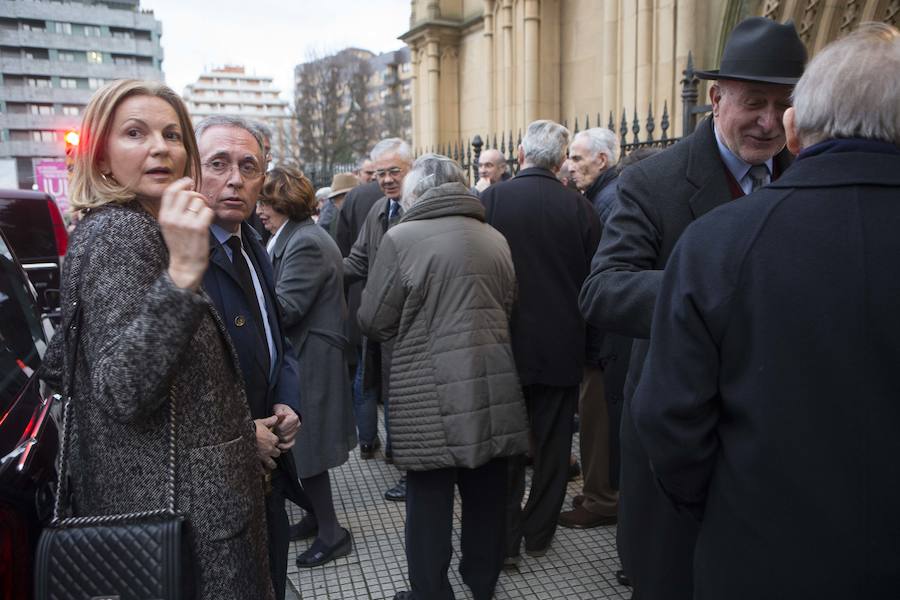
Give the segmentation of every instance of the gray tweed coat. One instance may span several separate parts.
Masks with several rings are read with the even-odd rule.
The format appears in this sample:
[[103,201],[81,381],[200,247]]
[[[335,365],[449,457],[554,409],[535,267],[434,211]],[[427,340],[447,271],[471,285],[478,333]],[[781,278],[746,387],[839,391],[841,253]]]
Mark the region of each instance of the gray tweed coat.
[[[82,305],[82,327],[75,368],[74,415],[70,468],[74,509],[79,516],[151,510],[165,507],[169,403],[170,389],[177,408],[177,452],[176,507],[188,517],[192,528],[200,599],[273,599],[269,571],[263,495],[263,472],[255,452],[255,437],[234,349],[207,296],[177,288],[165,272],[169,257],[156,220],[135,203],[124,206],[109,206],[91,211],[73,233],[63,270],[62,292],[63,324],[71,318],[77,287]],[[44,363],[51,383],[61,382],[66,351],[63,335],[56,335]]]
[[288,221],[271,249],[278,301],[282,310],[285,332],[297,354],[301,376],[300,398],[303,426],[298,434],[294,450],[298,474],[302,478],[308,478],[343,464],[356,444],[356,430],[347,360],[349,345],[346,332],[347,309],[344,297],[342,259],[338,246],[326,231],[309,219],[300,222]]

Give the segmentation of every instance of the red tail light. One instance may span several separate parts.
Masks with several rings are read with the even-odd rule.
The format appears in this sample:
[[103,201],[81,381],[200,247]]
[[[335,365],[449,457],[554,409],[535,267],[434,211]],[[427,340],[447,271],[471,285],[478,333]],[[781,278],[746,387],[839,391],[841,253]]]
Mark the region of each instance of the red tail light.
[[61,259],[64,256],[67,250],[68,234],[57,204],[52,199],[47,201],[54,232],[58,255]]

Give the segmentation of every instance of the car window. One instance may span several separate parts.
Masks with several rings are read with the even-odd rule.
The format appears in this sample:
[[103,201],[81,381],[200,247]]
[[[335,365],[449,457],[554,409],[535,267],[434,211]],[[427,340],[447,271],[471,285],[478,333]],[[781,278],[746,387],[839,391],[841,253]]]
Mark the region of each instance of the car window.
[[32,291],[23,274],[14,261],[11,252],[2,237],[0,237],[0,408],[7,408],[24,386],[33,372],[39,367],[46,346]]
[[18,199],[0,198],[0,227],[20,260],[45,259],[55,257],[57,253],[53,225],[49,215],[46,200],[34,199]]

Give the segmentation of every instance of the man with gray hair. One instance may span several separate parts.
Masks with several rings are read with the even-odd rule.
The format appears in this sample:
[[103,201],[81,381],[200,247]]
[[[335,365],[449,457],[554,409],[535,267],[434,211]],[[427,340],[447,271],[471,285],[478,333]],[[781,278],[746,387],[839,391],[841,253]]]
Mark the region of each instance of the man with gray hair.
[[577,296],[589,269],[600,235],[600,224],[595,212],[583,196],[563,186],[555,175],[566,158],[569,133],[563,126],[551,121],[535,121],[529,125],[518,151],[520,170],[516,177],[487,188],[482,195],[488,223],[504,234],[510,247],[518,281],[518,304],[511,323],[512,346],[529,417],[533,441],[534,471],[529,498],[523,510],[521,503],[524,493],[524,457],[511,460],[506,554],[508,564],[516,564],[523,536],[527,555],[541,556],[547,552],[551,544],[566,491],[574,412],[585,359],[585,322],[577,308]]
[[626,382],[620,432],[621,464],[617,543],[623,567],[633,585],[634,599],[689,600],[693,597],[692,584],[694,545],[698,531],[696,520],[672,510],[665,495],[661,492],[631,418],[630,408],[634,390],[644,369],[655,303],[664,268],[679,237],[691,222],[732,199],[738,199],[778,177],[790,163],[781,118],[790,101],[792,86],[802,74],[807,52],[793,24],[780,24],[764,17],[751,17],[738,24],[727,39],[719,70],[697,72],[700,77],[717,80],[709,92],[713,114],[676,145],[623,171],[617,182],[617,200],[604,227],[604,234],[579,300],[588,323],[603,331],[635,338]]
[[497,149],[493,148],[484,150],[479,156],[478,161],[478,172],[479,178],[475,185],[471,189],[472,193],[478,196],[488,187],[501,181],[507,180],[510,176],[507,162],[505,156]]
[[744,200],[719,208],[687,228],[672,254],[658,294],[646,367],[633,401],[632,414],[659,483],[675,506],[699,519],[700,532],[694,556],[695,598],[755,599],[769,597],[831,599],[896,597],[900,586],[900,474],[896,459],[900,452],[900,380],[895,373],[900,362],[900,282],[896,265],[900,238],[900,31],[886,24],[870,23],[819,51],[798,83],[784,118],[788,146],[798,157],[783,177]]
[[215,215],[210,231],[210,260],[202,285],[223,321],[238,357],[250,412],[255,421],[258,455],[267,476],[266,512],[269,544],[269,565],[277,599],[283,599],[286,591],[289,522],[285,508],[285,496],[306,509],[310,506],[299,484],[291,448],[298,430],[299,386],[296,360],[290,345],[284,337],[269,258],[256,233],[245,221],[254,211],[265,177],[265,158],[264,139],[258,125],[239,117],[220,115],[206,118],[195,126],[202,171],[201,191]]
[[577,188],[591,201],[602,222],[606,220],[615,199],[616,186],[612,185],[618,174],[615,168],[618,145],[618,136],[609,129],[597,127],[582,131],[576,134],[569,149],[569,158],[566,163]]
[[[373,147],[370,157],[375,170],[375,179],[383,195],[371,207],[349,254],[343,259],[345,287],[361,281],[365,287],[371,267],[374,263],[379,245],[386,231],[401,219],[403,212],[400,202],[403,181],[412,164],[412,153],[408,143],[398,138],[387,138],[379,142]],[[361,457],[370,459],[377,446],[377,409],[374,394],[364,393],[381,382],[380,387],[384,410],[386,435],[385,448],[385,458],[392,461],[388,413],[389,399],[390,343],[380,345],[363,337],[361,364],[354,387],[360,389],[361,393],[353,393],[359,433]],[[406,479],[404,474],[396,485],[385,491],[385,499],[393,501],[404,501],[406,494]]]

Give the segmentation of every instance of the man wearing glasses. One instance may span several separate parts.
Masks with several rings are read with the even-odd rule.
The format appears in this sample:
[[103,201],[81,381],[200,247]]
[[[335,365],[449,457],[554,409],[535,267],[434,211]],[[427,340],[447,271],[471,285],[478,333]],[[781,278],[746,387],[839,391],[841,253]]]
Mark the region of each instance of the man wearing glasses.
[[267,255],[255,230],[243,221],[253,213],[264,180],[265,158],[263,133],[255,124],[237,117],[214,116],[197,123],[196,134],[202,169],[201,191],[215,215],[210,231],[210,263],[203,279],[203,288],[211,298],[223,320],[238,356],[249,407],[256,426],[258,456],[266,471],[266,508],[270,568],[277,599],[285,598],[289,525],[284,501],[285,497],[304,506],[308,505],[299,485],[291,451],[299,426],[297,411],[299,383],[296,362],[283,336],[274,289],[274,281]]
[[[370,155],[375,171],[375,178],[383,194],[382,198],[376,201],[369,211],[348,256],[344,258],[344,282],[346,288],[355,282],[366,280],[384,233],[402,218],[400,203],[403,181],[412,164],[412,153],[408,144],[399,138],[388,138],[375,145]],[[385,427],[387,434],[385,446],[385,458],[391,460],[390,432],[388,426],[388,375],[390,371],[390,343],[379,345],[364,338],[362,354],[363,366],[357,377],[356,385],[367,390],[380,380],[383,404],[385,408]],[[376,440],[377,410],[373,394],[354,394],[354,400],[362,455],[372,455]],[[397,484],[385,492],[385,498],[392,501],[404,501],[406,497],[406,479],[404,474]],[[356,319],[355,313],[351,318]]]

